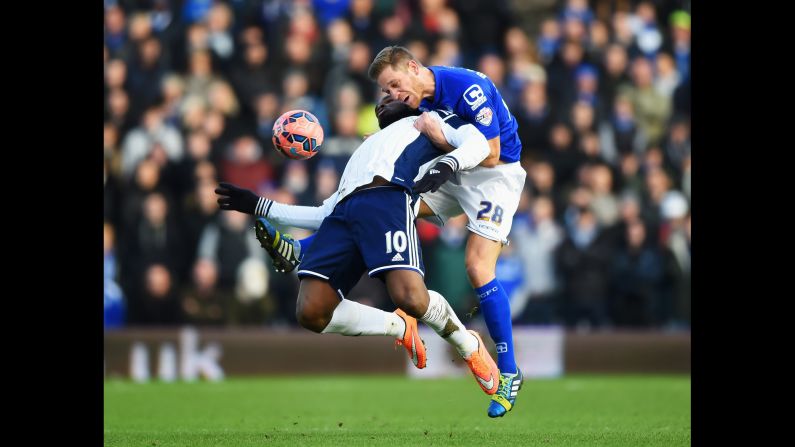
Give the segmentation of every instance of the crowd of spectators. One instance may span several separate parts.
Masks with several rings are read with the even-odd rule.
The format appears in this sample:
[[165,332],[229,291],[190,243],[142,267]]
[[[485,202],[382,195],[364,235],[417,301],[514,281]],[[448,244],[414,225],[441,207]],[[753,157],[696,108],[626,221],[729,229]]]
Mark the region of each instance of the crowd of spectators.
[[[690,111],[690,1],[660,0],[586,0],[536,1],[542,14],[527,22],[510,0],[104,0],[104,176],[105,327],[181,324],[295,326],[294,305],[298,283],[294,274],[277,274],[254,237],[251,216],[218,210],[214,189],[219,181],[227,181],[287,204],[318,205],[336,189],[343,166],[365,136],[378,130],[372,107],[382,94],[365,73],[373,57],[384,46],[398,44],[408,47],[423,64],[461,66],[484,72],[498,87],[518,123],[523,147],[521,162],[528,174],[509,240],[498,263],[498,277],[511,295],[514,324],[561,324],[571,328],[637,327],[674,329],[690,327],[691,174]],[[429,287],[444,294],[462,317],[476,315],[477,302],[464,273],[465,217],[459,216],[440,228],[421,220],[419,227]],[[318,155],[307,161],[289,161],[274,150],[270,138],[273,122],[282,112],[302,108],[316,114],[327,135]],[[391,305],[379,280],[364,277],[350,298],[387,309]],[[307,231],[284,229],[301,238]]]

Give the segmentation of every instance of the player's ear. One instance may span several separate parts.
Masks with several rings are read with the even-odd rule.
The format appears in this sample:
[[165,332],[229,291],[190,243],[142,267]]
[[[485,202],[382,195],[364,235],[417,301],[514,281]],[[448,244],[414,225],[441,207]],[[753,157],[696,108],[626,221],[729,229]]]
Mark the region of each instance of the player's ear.
[[413,74],[418,75],[419,71],[419,67],[418,63],[414,60],[409,60],[407,63],[408,71]]

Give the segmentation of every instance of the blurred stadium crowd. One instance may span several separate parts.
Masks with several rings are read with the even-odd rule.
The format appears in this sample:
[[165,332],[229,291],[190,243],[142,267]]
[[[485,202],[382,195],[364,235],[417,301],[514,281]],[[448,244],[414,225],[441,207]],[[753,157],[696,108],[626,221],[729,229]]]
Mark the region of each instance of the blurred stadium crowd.
[[[104,298],[106,327],[177,324],[295,326],[294,305],[298,282],[294,274],[276,274],[254,236],[249,215],[218,211],[214,187],[225,180],[287,204],[318,205],[336,189],[343,166],[365,135],[378,130],[372,107],[381,95],[366,75],[370,61],[383,46],[404,44],[425,64],[462,66],[483,72],[496,84],[519,123],[527,181],[510,239],[498,264],[498,276],[511,297],[514,324],[563,324],[571,328],[637,327],[674,329],[690,327],[691,168],[690,109],[690,2],[658,0],[227,0],[104,0]],[[441,228],[425,221],[419,224],[429,287],[443,293],[461,315],[471,314],[477,303],[464,273],[465,217],[460,216]],[[307,161],[289,161],[274,150],[269,136],[275,117],[291,109],[308,109],[320,119],[327,135],[318,155]],[[378,280],[364,278],[350,298],[385,308],[392,306]],[[308,232],[286,229],[297,237]]]

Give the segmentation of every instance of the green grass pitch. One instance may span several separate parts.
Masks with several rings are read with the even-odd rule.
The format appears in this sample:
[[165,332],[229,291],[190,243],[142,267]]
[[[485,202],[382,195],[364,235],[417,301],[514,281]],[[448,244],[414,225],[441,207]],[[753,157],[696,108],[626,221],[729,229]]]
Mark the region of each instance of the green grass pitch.
[[162,383],[136,384],[124,381],[107,381],[104,386],[104,446],[285,446],[289,445],[380,446],[450,445],[461,446],[690,446],[690,376],[574,376],[559,379],[525,381],[514,410],[501,419],[489,419],[486,414],[488,398],[472,379],[418,380],[388,376],[342,376],[325,377],[309,376],[232,379],[217,383]]

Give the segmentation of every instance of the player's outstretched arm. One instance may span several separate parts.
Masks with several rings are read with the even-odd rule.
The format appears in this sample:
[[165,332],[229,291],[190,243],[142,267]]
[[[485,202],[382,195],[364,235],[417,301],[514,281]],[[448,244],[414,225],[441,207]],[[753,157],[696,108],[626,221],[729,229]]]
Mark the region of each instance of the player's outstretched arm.
[[217,201],[221,210],[225,210],[238,211],[246,214],[255,215],[259,204],[264,199],[259,197],[251,191],[226,182],[221,182],[214,192],[220,196]]
[[322,206],[314,207],[288,205],[258,196],[249,190],[241,188],[229,183],[221,182],[214,192],[220,196],[218,200],[219,207],[223,210],[233,210],[256,216],[264,217],[278,224],[292,226],[312,230],[318,229],[323,220],[333,209],[336,199],[337,192],[326,200]]

